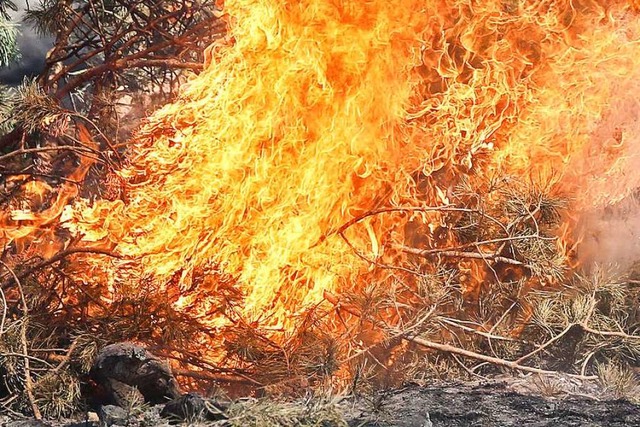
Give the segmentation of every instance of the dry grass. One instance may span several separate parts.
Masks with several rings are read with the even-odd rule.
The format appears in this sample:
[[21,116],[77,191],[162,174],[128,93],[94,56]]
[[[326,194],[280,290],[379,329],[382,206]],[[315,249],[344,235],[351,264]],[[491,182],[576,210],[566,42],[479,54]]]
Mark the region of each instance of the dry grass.
[[603,390],[613,399],[625,399],[636,403],[640,403],[640,384],[635,373],[626,367],[616,362],[610,362],[605,364],[600,364],[597,366],[598,380]]
[[287,402],[279,403],[269,400],[249,400],[231,406],[228,411],[230,426],[236,427],[346,427],[347,424],[334,402]]
[[[300,397],[316,393],[369,396],[410,381],[470,379],[519,370],[541,373],[539,388],[542,394],[555,394],[555,387],[543,374],[559,371],[582,378],[600,378],[603,386],[615,396],[632,396],[634,388],[624,374],[640,354],[635,312],[640,304],[638,287],[613,269],[599,268],[586,275],[570,269],[556,242],[564,199],[551,197],[539,188],[506,180],[477,184],[462,183],[450,199],[465,211],[442,210],[440,221],[449,228],[434,233],[448,233],[448,239],[424,243],[434,238],[420,214],[414,218],[414,233],[396,246],[396,270],[377,264],[360,280],[368,285],[331,297],[301,316],[297,328],[282,334],[262,329],[241,316],[242,297],[232,280],[222,281],[217,297],[209,302],[228,317],[229,327],[213,331],[186,311],[176,311],[171,295],[153,289],[146,277],[118,289],[109,306],[100,302],[104,291],[97,284],[76,282],[67,269],[82,268],[82,254],[47,265],[24,278],[23,287],[30,314],[27,331],[36,403],[46,417],[70,414],[79,403],[79,381],[89,370],[99,348],[107,343],[127,340],[147,343],[154,352],[172,359],[185,385],[205,389],[223,377],[242,383],[248,393],[257,390],[272,396]],[[29,411],[25,393],[24,356],[21,351],[20,330],[24,320],[19,307],[12,303],[0,339],[0,368],[5,372],[4,403],[10,410]],[[235,412],[236,425],[288,425],[314,411],[283,403],[278,413],[263,411],[265,402],[254,401],[245,412]],[[227,356],[225,363],[215,366],[198,355],[194,343],[206,343]],[[4,258],[20,272],[39,264],[6,252]],[[309,422],[337,421],[330,406],[319,406]],[[8,301],[17,301],[18,291],[7,272],[2,272]],[[205,270],[193,274],[194,290],[198,281]],[[378,215],[399,215],[398,211],[380,211]],[[620,368],[602,368],[611,360]],[[192,370],[201,375],[187,376]]]

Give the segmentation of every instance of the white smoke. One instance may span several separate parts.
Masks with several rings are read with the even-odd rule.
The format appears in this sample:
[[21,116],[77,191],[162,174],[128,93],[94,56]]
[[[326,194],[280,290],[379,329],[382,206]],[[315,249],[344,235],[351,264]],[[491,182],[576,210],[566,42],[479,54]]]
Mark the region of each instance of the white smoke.
[[583,153],[579,167],[586,176],[584,193],[587,197],[582,206],[590,206],[580,215],[578,231],[583,239],[578,251],[581,264],[588,269],[590,265],[596,264],[617,265],[623,272],[640,259],[640,85],[633,80],[623,85],[612,95],[608,111],[597,125],[592,135],[592,139],[587,152]]

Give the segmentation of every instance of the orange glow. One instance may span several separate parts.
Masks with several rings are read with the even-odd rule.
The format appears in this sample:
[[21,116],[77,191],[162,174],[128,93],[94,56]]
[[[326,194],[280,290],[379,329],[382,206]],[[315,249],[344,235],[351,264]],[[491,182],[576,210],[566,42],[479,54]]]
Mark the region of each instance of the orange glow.
[[[10,206],[8,210],[0,211],[0,246],[6,249],[12,242],[26,254],[39,255],[50,257],[63,247],[63,243],[55,235],[55,230],[58,226],[59,218],[68,203],[78,195],[78,183],[83,180],[94,161],[92,157],[83,157],[78,166],[72,172],[64,183],[56,190],[42,180],[38,179],[32,179],[29,174],[10,177],[4,182],[10,185],[15,185],[19,190],[19,197],[14,198],[18,204]],[[98,146],[91,139],[85,125],[78,124],[78,139],[85,147],[94,149]]]
[[[368,266],[335,231],[354,217],[387,202],[416,206],[448,205],[450,189],[464,177],[474,179],[498,173],[552,187],[555,193],[571,196],[573,213],[622,200],[640,186],[640,174],[635,173],[639,154],[640,22],[630,2],[618,0],[231,0],[224,3],[231,27],[228,39],[207,49],[206,70],[191,80],[179,99],[153,115],[139,132],[119,177],[126,183],[124,200],[78,201],[62,215],[66,227],[82,236],[85,245],[113,248],[124,260],[97,259],[84,280],[104,282],[112,287],[130,280],[119,266],[134,264],[139,273],[166,288],[193,289],[193,271],[209,271],[195,293],[184,293],[175,304],[181,308],[215,295],[221,273],[233,279],[244,295],[244,316],[274,327],[290,327],[298,312],[336,292],[364,285],[358,279]],[[370,219],[347,232],[351,244],[371,259],[393,258],[385,244],[391,238],[402,241],[407,218]],[[442,222],[440,214],[424,214],[432,234]],[[417,192],[416,173],[421,171],[429,185]],[[472,276],[478,276],[472,261],[466,268]]]

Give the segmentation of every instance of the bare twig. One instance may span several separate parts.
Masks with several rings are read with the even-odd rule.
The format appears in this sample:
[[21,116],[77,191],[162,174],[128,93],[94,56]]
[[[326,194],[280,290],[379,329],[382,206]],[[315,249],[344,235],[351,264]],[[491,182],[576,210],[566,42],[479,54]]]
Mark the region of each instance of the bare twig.
[[576,324],[572,324],[567,326],[564,330],[557,335],[547,341],[534,350],[529,353],[524,355],[515,361],[517,363],[521,363],[544,350],[560,339],[570,331]]
[[65,145],[63,146],[42,147],[34,148],[26,148],[13,151],[4,155],[0,156],[0,161],[3,161],[9,158],[25,154],[42,152],[53,151],[71,151],[76,153],[76,154],[91,158],[92,160],[99,161],[99,158],[89,154],[89,153],[93,154],[97,152],[86,147],[82,147],[70,145]]
[[184,377],[207,381],[212,381],[217,383],[240,384],[244,384],[254,386],[261,386],[263,385],[250,378],[245,376],[236,377],[223,374],[214,374],[206,372],[202,372],[189,370],[174,369],[173,372],[176,376]]
[[[440,256],[459,258],[468,258],[486,260],[490,260],[507,264],[524,267],[525,268],[530,268],[530,266],[520,261],[493,253],[470,252],[452,251],[441,251],[436,254]],[[432,255],[431,250],[424,250],[410,247],[403,245],[397,245],[401,250],[406,253],[422,257],[427,257]]]
[[388,213],[405,213],[420,212],[424,213],[435,212],[453,212],[474,214],[479,215],[490,220],[502,228],[506,231],[505,225],[497,219],[479,210],[475,209],[457,207],[452,205],[443,205],[439,206],[425,206],[421,207],[411,206],[402,206],[377,209],[368,211],[348,221],[337,229],[329,231],[320,239],[319,244],[328,237],[334,234],[342,233],[352,226],[370,217]]
[[49,178],[76,185],[80,185],[81,183],[77,181],[64,177],[51,174],[32,172],[27,170],[23,171],[8,170],[0,169],[0,175],[11,176],[17,176],[26,175],[32,177],[40,177]]
[[34,266],[30,267],[16,275],[14,274],[0,285],[0,289],[4,289],[14,280],[21,280],[33,273],[47,266],[60,261],[70,255],[80,253],[89,253],[105,255],[118,258],[119,256],[111,251],[97,248],[71,248],[60,252],[48,259],[42,261]]
[[43,364],[49,367],[53,366],[45,360],[34,356],[28,355],[26,355],[22,353],[6,352],[2,352],[0,355],[6,357],[15,357],[28,358],[29,360]]
[[[396,329],[393,331],[395,336],[424,347],[450,354],[463,356],[489,363],[493,365],[506,367],[515,370],[547,375],[559,375],[558,371],[551,371],[523,365],[515,361],[506,360],[501,358],[486,355],[447,344],[439,343],[425,339],[408,330],[404,331]],[[344,305],[333,295],[325,293],[325,299],[335,305],[337,309],[343,309],[356,316],[360,317],[361,313],[356,309],[348,305]],[[589,376],[573,374],[566,374],[568,376],[584,380],[593,379],[598,378],[595,376]],[[368,319],[376,326],[382,326],[379,321]]]
[[0,338],[4,334],[4,330],[8,307],[6,298],[3,290],[0,287],[0,297],[2,301],[3,306],[2,311],[2,315],[0,323]]
[[459,328],[467,332],[470,332],[486,338],[490,340],[492,339],[505,341],[516,342],[522,342],[513,338],[496,335],[492,333],[483,331],[463,325],[456,319],[447,318],[443,317],[439,317],[438,320],[449,325]]
[[[519,364],[515,361],[511,361],[474,352],[446,344],[438,343],[415,336],[411,335],[406,335],[402,337],[409,341],[424,347],[447,353],[455,354],[490,363],[494,365],[501,366],[516,370],[546,375],[558,375],[560,372],[541,369]],[[583,380],[589,380],[596,379],[598,376],[588,376],[573,374],[565,374],[571,377]]]
[[383,269],[394,270],[405,272],[419,277],[426,277],[424,274],[416,270],[413,270],[399,266],[385,264],[369,258],[360,252],[346,236],[344,232],[339,233],[340,236],[354,253],[354,254],[367,263],[372,265]]
[[21,326],[20,336],[24,361],[25,383],[25,391],[33,412],[34,417],[38,420],[42,419],[41,413],[36,403],[33,391],[33,381],[31,375],[28,350],[28,346],[26,332],[28,324],[29,312],[28,306],[25,299],[23,289],[20,280],[13,270],[5,263],[0,260],[0,262],[10,273],[15,281],[19,291],[22,306],[23,316],[23,322]]

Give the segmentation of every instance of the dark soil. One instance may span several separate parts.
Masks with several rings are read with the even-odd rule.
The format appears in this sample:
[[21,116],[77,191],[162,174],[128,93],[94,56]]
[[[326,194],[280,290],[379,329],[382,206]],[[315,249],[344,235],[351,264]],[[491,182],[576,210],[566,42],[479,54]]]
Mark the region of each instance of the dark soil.
[[[546,399],[538,395],[524,394],[510,391],[506,383],[490,383],[480,385],[458,384],[423,386],[416,385],[374,396],[343,400],[338,406],[351,427],[505,427],[511,426],[526,427],[552,426],[557,427],[580,426],[640,426],[640,406],[623,400],[599,400],[594,398],[565,395],[561,398]],[[43,423],[32,421],[12,421],[8,418],[0,416],[0,426],[21,427],[99,427],[98,421],[83,423],[69,421],[47,422]],[[161,427],[170,427],[168,420],[160,418],[161,404],[149,408],[144,417],[126,422],[128,426]],[[197,426],[223,427],[230,424],[225,421],[202,421]],[[111,426],[122,424],[103,421],[102,425]],[[324,423],[328,427],[332,424]]]
[[472,387],[462,386],[412,387],[390,393],[364,403],[360,403],[351,408],[353,418],[349,422],[350,426],[372,427],[376,426],[421,427],[514,426],[525,427],[554,426],[558,427],[569,426],[640,426],[640,407],[627,401],[600,401],[584,397],[574,397],[568,396],[561,399],[546,399],[539,396],[525,395],[506,390],[503,384],[490,384]]

